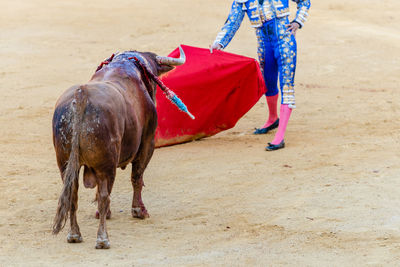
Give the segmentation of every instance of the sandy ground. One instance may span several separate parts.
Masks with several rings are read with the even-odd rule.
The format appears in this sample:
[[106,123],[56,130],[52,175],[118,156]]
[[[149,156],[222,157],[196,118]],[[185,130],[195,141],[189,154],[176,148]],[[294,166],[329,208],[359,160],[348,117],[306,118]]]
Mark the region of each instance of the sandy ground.
[[[113,218],[107,222],[112,248],[106,251],[94,250],[98,221],[93,217],[96,207],[93,201],[94,191],[81,187],[78,218],[84,239],[82,244],[67,244],[66,239],[67,229],[57,236],[51,235],[51,226],[61,185],[51,138],[51,118],[56,99],[70,85],[87,81],[101,60],[116,51],[134,49],[166,55],[179,44],[207,47],[214,38],[227,15],[231,0],[165,0],[143,1],[135,0],[95,1],[1,0],[0,31],[0,152],[0,266],[108,265],[113,266],[202,266],[383,266],[400,265],[400,145],[399,141],[400,101],[398,81],[400,68],[400,24],[398,0],[335,0],[314,0],[309,22],[298,34],[299,52],[297,78],[297,108],[293,114],[286,137],[287,148],[271,153],[263,150],[274,134],[260,137],[251,134],[253,128],[262,124],[266,117],[266,106],[264,98],[232,129],[209,139],[157,150],[145,174],[144,200],[151,215],[150,219],[143,221],[132,219],[129,211],[132,195],[129,170],[119,171],[112,196]],[[247,19],[226,51],[256,57],[256,39]]]

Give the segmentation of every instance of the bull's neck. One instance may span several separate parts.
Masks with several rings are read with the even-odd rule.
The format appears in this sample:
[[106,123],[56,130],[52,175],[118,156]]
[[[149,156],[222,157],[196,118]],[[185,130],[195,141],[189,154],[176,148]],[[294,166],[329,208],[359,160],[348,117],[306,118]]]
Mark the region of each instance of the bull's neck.
[[127,62],[112,62],[101,70],[95,73],[90,81],[91,82],[104,82],[111,83],[116,85],[124,91],[133,90],[131,91],[136,91],[132,86],[142,91],[147,94],[152,98],[153,102],[155,101],[156,86],[154,82],[146,78],[141,72],[134,64],[126,64]]

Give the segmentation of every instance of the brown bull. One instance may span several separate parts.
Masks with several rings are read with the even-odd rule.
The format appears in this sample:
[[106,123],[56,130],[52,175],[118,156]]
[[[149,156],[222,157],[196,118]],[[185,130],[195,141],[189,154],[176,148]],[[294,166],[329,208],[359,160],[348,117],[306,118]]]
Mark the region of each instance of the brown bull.
[[[85,187],[93,188],[97,186],[98,216],[100,220],[97,237],[96,248],[109,248],[110,244],[106,228],[106,217],[110,217],[110,196],[118,166],[123,169],[129,164],[132,164],[131,180],[133,187],[132,216],[141,219],[148,217],[147,211],[142,201],[141,194],[143,183],[143,173],[151,158],[154,150],[154,137],[157,124],[157,115],[155,105],[155,95],[156,85],[146,74],[146,70],[158,76],[172,69],[174,65],[182,65],[185,61],[185,56],[182,49],[180,59],[157,56],[153,53],[125,52],[109,59],[106,65],[97,71],[87,84],[74,86],[64,92],[57,102],[53,118],[53,139],[58,165],[64,185],[60,196],[56,215],[54,220],[53,233],[57,234],[64,228],[69,214],[71,228],[67,238],[69,243],[83,242],[77,221],[79,174],[80,168],[84,167],[83,179]],[[143,68],[133,62],[132,58],[137,59]]]

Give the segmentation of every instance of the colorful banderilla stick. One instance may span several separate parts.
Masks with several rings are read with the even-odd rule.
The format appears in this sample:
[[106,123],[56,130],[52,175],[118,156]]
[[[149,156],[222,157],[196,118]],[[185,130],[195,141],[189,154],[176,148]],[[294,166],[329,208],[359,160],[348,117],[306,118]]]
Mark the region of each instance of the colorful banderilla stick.
[[189,111],[185,104],[182,101],[174,92],[170,89],[155,75],[143,64],[141,63],[137,57],[132,57],[127,59],[133,59],[135,60],[135,64],[141,68],[145,74],[146,76],[150,76],[151,79],[156,82],[158,86],[162,89],[167,98],[174,104],[182,111],[186,113],[190,118],[194,120],[195,118]]

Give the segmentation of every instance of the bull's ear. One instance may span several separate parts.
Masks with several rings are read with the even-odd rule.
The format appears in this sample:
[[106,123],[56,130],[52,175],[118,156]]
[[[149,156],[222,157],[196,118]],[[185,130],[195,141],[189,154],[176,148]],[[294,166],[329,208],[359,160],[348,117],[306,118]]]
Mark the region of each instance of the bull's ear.
[[159,76],[174,69],[174,67],[173,66],[165,65],[159,65],[158,68],[158,76]]

